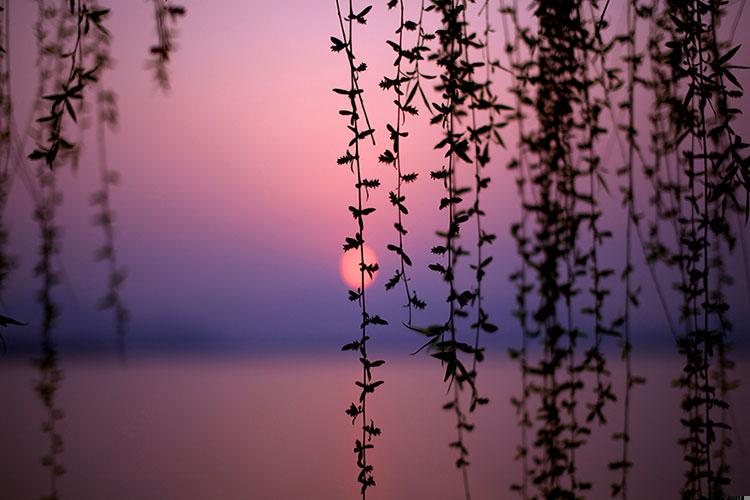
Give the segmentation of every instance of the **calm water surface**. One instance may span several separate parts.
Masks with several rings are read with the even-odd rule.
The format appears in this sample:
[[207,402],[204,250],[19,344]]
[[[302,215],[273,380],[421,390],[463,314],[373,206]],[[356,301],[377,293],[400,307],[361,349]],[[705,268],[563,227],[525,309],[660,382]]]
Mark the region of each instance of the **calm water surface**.
[[[343,411],[356,396],[353,380],[359,375],[355,358],[344,355],[332,357],[231,357],[223,358],[175,357],[134,359],[126,366],[96,358],[63,358],[64,379],[58,399],[66,414],[61,426],[65,449],[61,458],[68,472],[59,480],[62,500],[352,499],[357,498],[353,444],[355,432]],[[458,500],[464,498],[452,451],[446,446],[455,436],[451,415],[439,408],[447,399],[438,362],[394,353],[379,372],[386,382],[367,406],[383,433],[369,459],[375,466],[376,487],[368,499],[415,499]],[[679,371],[679,364],[654,357],[637,362],[636,371],[648,377],[650,384],[634,393],[632,447],[636,464],[631,483],[632,498],[676,498],[682,471],[681,451],[675,443],[682,430],[676,424],[680,394],[668,384]],[[0,360],[0,499],[40,499],[49,481],[39,459],[49,445],[41,430],[44,410],[32,387],[37,374],[27,361],[7,358]],[[514,498],[507,487],[520,476],[520,465],[513,460],[520,433],[508,398],[519,391],[518,366],[506,361],[483,364],[479,382],[492,401],[474,419],[478,429],[468,439],[472,463],[470,470],[474,500]],[[732,493],[750,495],[750,422],[750,396],[747,362],[739,362],[737,372],[746,382],[733,396],[735,424],[741,433],[731,453],[735,481]],[[608,428],[594,428],[591,445],[578,454],[582,478],[594,481],[595,489],[589,498],[606,498],[613,475],[605,465],[618,454],[609,438],[622,421],[616,408]]]

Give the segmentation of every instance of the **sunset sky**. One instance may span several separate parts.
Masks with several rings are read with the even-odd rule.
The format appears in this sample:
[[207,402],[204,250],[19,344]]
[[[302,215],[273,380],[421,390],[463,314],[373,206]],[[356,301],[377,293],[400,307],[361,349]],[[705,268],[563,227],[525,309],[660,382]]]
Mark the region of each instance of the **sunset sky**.
[[[41,237],[29,184],[40,165],[26,158],[36,147],[28,132],[37,85],[35,26],[37,1],[8,0],[14,131],[9,193],[2,220],[16,265],[1,285],[0,314],[27,323],[1,329],[0,355],[0,496],[11,498],[120,499],[266,499],[345,500],[359,495],[358,475],[375,466],[377,487],[367,491],[367,500],[464,498],[465,476],[475,500],[508,496],[513,483],[534,481],[538,494],[569,486],[580,495],[591,480],[590,498],[604,498],[623,472],[617,464],[633,463],[628,489],[631,498],[667,498],[711,468],[694,457],[716,452],[713,472],[731,465],[731,495],[750,491],[746,415],[750,414],[750,225],[732,211],[730,221],[740,237],[725,269],[736,283],[725,288],[733,329],[729,352],[698,334],[695,346],[710,366],[677,350],[654,284],[665,290],[671,317],[679,316],[678,270],[660,263],[652,277],[639,242],[633,235],[634,285],[640,288],[640,306],[631,312],[632,359],[619,338],[605,337],[600,358],[593,317],[581,312],[593,303],[589,280],[597,271],[588,266],[561,341],[547,322],[519,362],[506,353],[523,342],[515,316],[516,286],[508,277],[522,265],[510,228],[522,216],[515,172],[507,168],[517,150],[518,130],[513,122],[500,131],[507,147],[493,146],[485,172],[493,181],[482,193],[483,229],[498,236],[483,256],[494,256],[483,282],[483,308],[499,332],[481,337],[486,362],[458,342],[473,342],[476,309],[456,321],[458,333],[412,357],[426,339],[408,328],[403,288],[383,289],[400,262],[386,246],[398,242],[393,225],[398,215],[387,196],[398,184],[395,170],[377,159],[390,144],[386,125],[397,119],[393,92],[378,87],[384,76],[395,77],[394,53],[387,43],[399,24],[398,10],[387,10],[387,0],[354,0],[354,11],[373,5],[366,24],[354,26],[354,52],[368,67],[359,80],[377,144],[361,143],[363,177],[382,183],[363,202],[377,210],[366,218],[365,244],[381,267],[366,291],[367,311],[389,321],[386,327],[360,329],[361,310],[347,292],[359,282],[356,252],[343,253],[343,243],[358,230],[349,207],[358,205],[355,174],[337,163],[349,144],[348,98],[332,90],[351,86],[345,53],[331,51],[331,36],[342,37],[334,0],[169,0],[188,11],[178,20],[176,46],[168,65],[170,90],[160,89],[146,61],[157,37],[152,0],[105,1],[114,67],[105,72],[102,84],[117,94],[119,125],[106,136],[108,166],[121,175],[111,194],[118,263],[128,270],[121,297],[131,316],[121,353],[112,310],[97,309],[110,279],[107,263],[94,259],[105,238],[90,197],[101,188],[95,127],[80,131],[68,120],[62,135],[84,145],[79,168],[61,164],[55,174],[64,198],[57,213],[61,250],[53,262],[62,282],[52,290],[61,313],[51,333],[42,329],[41,276],[35,276]],[[445,325],[449,318],[448,285],[427,265],[446,259],[430,253],[447,227],[448,210],[437,210],[446,188],[429,174],[445,165],[444,150],[434,149],[445,133],[419,101],[419,114],[402,125],[401,156],[403,171],[420,173],[417,181],[406,185],[405,250],[411,256],[410,286],[428,306],[412,313],[414,326]],[[623,311],[626,219],[618,171],[627,163],[621,137],[609,132],[597,144],[610,193],[600,192],[601,228],[614,233],[598,250],[598,269],[612,268],[602,322],[609,326]],[[730,0],[721,37],[742,45],[733,64],[750,67],[750,10],[743,0]],[[456,289],[474,286],[476,218],[461,226],[460,245],[473,254],[457,262]],[[648,158],[652,96],[642,87],[633,99],[641,154]],[[490,52],[507,68],[499,1],[493,2]],[[650,186],[637,161],[636,206],[646,219],[654,217]],[[606,2],[611,36],[625,32],[627,2]],[[510,71],[499,69],[492,74],[498,101],[513,107]],[[736,131],[750,143],[750,95],[732,104],[746,112],[733,123]],[[601,118],[608,130],[627,122],[628,111],[621,106]],[[458,184],[474,186],[474,165],[457,162]],[[584,217],[575,249],[587,254],[593,236]],[[583,133],[572,133],[570,157],[581,166]],[[467,17],[482,33],[481,0],[471,1]],[[417,19],[420,0],[405,1],[407,19]],[[622,66],[623,46],[610,53],[610,64]],[[646,45],[647,21],[642,19],[636,45]],[[438,29],[438,14],[426,13],[427,31]],[[750,90],[750,72],[737,68],[738,80]],[[603,2],[584,4],[594,20]],[[678,231],[663,222],[667,246]],[[340,347],[369,335],[352,353]],[[628,98],[624,88],[611,99],[620,105]],[[521,22],[534,23],[526,1]],[[423,62],[423,72],[437,74],[434,62]],[[428,99],[440,102],[441,96],[428,88]],[[546,281],[528,272],[534,286]],[[80,123],[95,118],[79,111]],[[472,466],[456,469],[466,456]],[[93,112],[94,92],[85,96]],[[460,207],[473,203],[473,190]]]
[[[347,85],[348,71],[344,55],[331,53],[329,37],[339,31],[334,1],[249,2],[184,2],[188,15],[179,22],[178,46],[170,64],[171,92],[161,93],[144,63],[156,38],[151,2],[108,2],[113,8],[108,23],[113,36],[114,69],[106,73],[105,83],[117,93],[121,120],[117,132],[108,136],[110,166],[123,175],[113,194],[118,252],[129,273],[124,289],[126,304],[133,314],[126,343],[132,348],[312,349],[331,352],[358,332],[358,308],[349,302],[339,269],[343,241],[356,227],[347,206],[355,202],[354,177],[334,160],[343,153],[349,138],[345,119],[336,113],[347,103],[330,89]],[[55,291],[63,310],[55,336],[64,348],[114,350],[114,332],[110,313],[96,311],[96,300],[105,293],[105,264],[93,261],[93,253],[101,241],[101,230],[90,223],[94,213],[87,200],[98,184],[93,134],[88,132],[82,166],[75,175],[66,167],[61,176],[65,198],[58,221],[63,228],[63,283]],[[385,124],[394,120],[393,97],[376,86],[384,74],[392,75],[392,51],[385,43],[399,19],[378,1],[364,26],[357,28],[354,41],[358,56],[370,66],[362,80],[369,115],[377,129],[378,147],[366,146],[364,168],[368,177],[379,177],[384,186],[370,196],[377,213],[368,218],[366,238],[380,259],[383,271],[368,290],[370,308],[392,323],[378,332],[380,346],[418,347],[419,341],[404,328],[403,291],[384,292],[383,286],[397,262],[384,247],[395,238],[392,224],[396,214],[387,201],[387,192],[395,187],[395,173],[375,159],[386,145]],[[432,150],[442,131],[428,125],[425,110],[407,122],[403,154],[404,168],[422,173],[417,183],[408,186],[407,249],[415,262],[412,285],[430,306],[415,316],[415,324],[445,322],[444,290],[438,276],[425,268],[432,261],[428,248],[438,243],[433,231],[444,227],[444,218],[436,209],[442,187],[427,174],[440,165],[442,153]],[[485,284],[488,311],[501,330],[495,342],[506,347],[518,341],[518,326],[510,315],[515,291],[507,278],[519,264],[509,229],[520,213],[514,182],[506,167],[511,152],[498,150],[489,169],[494,181],[486,193],[487,227],[498,235]],[[4,310],[32,326],[7,332],[9,352],[34,347],[40,312],[34,296],[40,285],[32,276],[38,238],[29,195],[16,177],[5,214],[11,236],[10,250],[19,263],[6,285]],[[32,2],[11,2],[11,51],[16,124],[26,124],[35,83],[33,25],[36,11]],[[643,304],[635,321],[635,341],[651,345],[672,345],[647,272],[636,275],[643,288]],[[606,221],[618,233],[625,223],[618,200],[609,200]],[[622,268],[622,239],[614,239],[604,253],[610,264]],[[613,172],[622,162],[611,141],[608,164]],[[742,286],[744,271],[738,258],[729,266]],[[745,287],[737,286],[733,301],[747,306]],[[492,43],[498,55],[503,34],[498,30]],[[508,87],[507,76],[497,73],[498,89]],[[737,127],[750,136],[747,114]],[[750,51],[742,50],[737,63],[750,62]],[[512,147],[515,130],[509,126],[505,138]],[[622,17],[613,4],[613,23]],[[747,96],[739,107],[750,109]],[[737,329],[749,326],[738,318]]]

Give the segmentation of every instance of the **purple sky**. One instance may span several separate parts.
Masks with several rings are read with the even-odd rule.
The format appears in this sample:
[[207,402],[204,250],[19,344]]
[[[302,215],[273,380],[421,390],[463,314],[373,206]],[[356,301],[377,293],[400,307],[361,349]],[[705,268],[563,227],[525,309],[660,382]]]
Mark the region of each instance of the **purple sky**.
[[[151,2],[112,2],[111,26],[115,67],[104,78],[118,95],[121,121],[117,132],[108,136],[110,165],[123,175],[113,194],[118,252],[129,273],[124,289],[126,304],[132,312],[128,345],[179,348],[204,345],[277,349],[292,345],[331,351],[356,333],[359,310],[349,302],[338,270],[342,241],[355,227],[347,206],[354,202],[354,177],[335,162],[349,139],[346,123],[336,112],[347,103],[330,89],[346,86],[348,71],[343,55],[331,53],[329,39],[338,29],[334,1],[242,2],[238,1],[184,2],[189,13],[179,24],[178,48],[170,65],[172,91],[164,96],[143,66],[155,37]],[[82,166],[75,175],[66,167],[60,176],[66,197],[58,218],[63,230],[63,284],[55,290],[63,309],[56,335],[62,344],[115,348],[111,313],[96,311],[96,300],[105,292],[105,265],[92,259],[101,239],[100,228],[93,226],[89,196],[98,186],[93,134],[88,132]],[[391,50],[385,43],[399,19],[378,1],[365,26],[357,29],[358,55],[370,65],[362,83],[370,116],[378,130],[379,145],[364,152],[366,176],[378,176],[384,187],[373,194],[372,204],[380,210],[368,220],[369,242],[381,259],[383,273],[368,290],[371,308],[392,322],[379,333],[383,345],[418,346],[418,340],[399,324],[405,319],[402,290],[386,294],[382,286],[397,264],[384,247],[394,239],[392,224],[395,214],[385,198],[396,182],[392,171],[375,160],[386,143],[384,124],[393,119],[392,95],[376,87],[383,74],[391,74]],[[409,120],[403,156],[406,167],[423,173],[418,182],[408,188],[408,248],[415,262],[412,284],[431,306],[414,318],[417,324],[444,322],[444,289],[436,274],[427,270],[429,248],[438,243],[433,231],[444,226],[435,209],[442,190],[426,173],[439,165],[441,154],[432,150],[440,135],[440,128],[427,126],[423,108],[420,120]],[[511,153],[497,149],[490,171],[494,182],[487,192],[487,228],[498,235],[485,284],[488,311],[501,330],[496,341],[505,346],[518,342],[517,323],[510,316],[515,292],[507,277],[519,265],[509,228],[519,212],[513,177],[505,167]],[[31,217],[32,203],[22,184],[15,179],[5,216],[11,232],[11,251],[19,261],[7,284],[3,309],[31,326],[7,332],[9,350],[36,343],[39,308],[33,299],[39,284],[33,277],[38,231]],[[35,83],[33,25],[35,11],[32,2],[12,2],[11,47],[16,123],[25,124]],[[648,273],[638,272],[644,300],[635,320],[636,342],[670,345]],[[605,223],[619,234],[624,218],[617,200],[608,200]],[[622,238],[614,238],[603,252],[609,264],[622,268]],[[612,142],[605,140],[607,166],[613,172],[622,162]],[[749,301],[743,286],[737,286],[732,301],[746,310]],[[500,97],[509,101],[507,75],[497,74]],[[744,285],[744,270],[737,258],[729,266],[740,285]],[[737,125],[747,137],[750,133],[747,115]],[[503,39],[499,27],[492,42],[497,53]],[[625,19],[614,7],[610,14],[615,24]],[[750,62],[750,52],[742,50],[738,63]],[[508,126],[505,139],[512,145],[515,130]],[[737,322],[738,330],[747,329],[747,320]],[[638,266],[643,269],[642,255],[636,251]],[[499,26],[499,14],[493,10],[494,25]],[[747,96],[739,105],[749,110]],[[616,293],[612,305],[622,302]]]

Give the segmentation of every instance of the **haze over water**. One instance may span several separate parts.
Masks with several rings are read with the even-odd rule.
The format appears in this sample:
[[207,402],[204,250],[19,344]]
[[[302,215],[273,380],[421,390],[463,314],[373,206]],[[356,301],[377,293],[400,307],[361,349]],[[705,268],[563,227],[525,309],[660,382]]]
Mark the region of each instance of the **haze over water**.
[[[60,459],[68,471],[60,480],[61,498],[80,500],[202,500],[211,499],[234,500],[345,500],[357,496],[352,448],[355,432],[343,410],[355,395],[356,365],[344,356],[305,358],[300,356],[145,357],[134,359],[125,367],[102,358],[72,357],[62,361],[65,376],[58,400],[66,414],[60,425],[65,447]],[[453,464],[455,452],[447,447],[455,432],[450,412],[439,409],[447,399],[438,361],[413,358],[402,352],[390,352],[381,373],[386,384],[368,403],[384,432],[369,460],[376,467],[378,487],[368,491],[368,498],[387,500],[429,499],[454,500],[462,498],[460,474]],[[635,464],[630,482],[632,499],[675,498],[682,483],[683,461],[676,441],[683,429],[677,425],[680,391],[663,389],[680,370],[680,364],[649,356],[637,358],[633,368],[649,382],[633,392],[631,447]],[[0,367],[0,483],[4,500],[37,498],[45,491],[47,476],[38,460],[49,444],[39,429],[45,415],[32,386],[37,375],[27,362],[5,359]],[[492,401],[475,415],[476,430],[469,437],[473,498],[480,500],[513,497],[507,486],[520,478],[520,463],[512,460],[521,435],[509,399],[520,387],[517,364],[491,357],[483,366],[478,383]],[[611,408],[611,424],[604,429],[593,428],[592,445],[579,452],[580,477],[595,483],[590,498],[606,498],[613,475],[606,467],[619,450],[608,437],[620,428],[620,405]],[[729,454],[733,473],[732,494],[750,493],[750,454],[750,431],[745,416],[750,414],[750,387],[744,384],[732,395],[733,415],[730,421],[740,434]],[[734,375],[747,381],[748,372],[744,367]],[[621,386],[622,371],[614,371],[615,383]]]

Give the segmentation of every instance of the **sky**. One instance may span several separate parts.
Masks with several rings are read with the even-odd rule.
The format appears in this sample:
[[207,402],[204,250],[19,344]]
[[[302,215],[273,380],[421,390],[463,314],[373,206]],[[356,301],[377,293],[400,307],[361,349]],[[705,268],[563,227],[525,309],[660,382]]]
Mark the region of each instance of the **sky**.
[[[121,173],[121,181],[113,193],[117,251],[128,272],[123,298],[132,315],[126,344],[133,349],[316,350],[331,353],[358,333],[358,308],[347,300],[347,288],[339,271],[342,242],[356,227],[347,207],[355,202],[354,176],[335,161],[345,150],[349,137],[345,119],[336,113],[347,101],[330,89],[347,86],[348,66],[342,54],[331,53],[329,37],[339,31],[334,1],[247,2],[228,0],[213,2],[184,2],[188,15],[179,21],[177,47],[169,66],[171,91],[160,91],[144,63],[156,37],[151,2],[109,2],[114,66],[104,78],[117,95],[120,113],[118,129],[107,136],[109,165]],[[83,160],[77,173],[65,168],[59,173],[65,198],[57,220],[64,230],[60,261],[64,282],[55,290],[62,312],[55,335],[60,345],[72,349],[114,350],[116,345],[111,313],[98,311],[95,303],[105,293],[106,266],[92,257],[102,238],[88,201],[98,182],[93,135],[85,133]],[[368,218],[367,237],[384,270],[368,290],[370,308],[392,323],[378,332],[380,345],[406,349],[419,347],[419,340],[401,325],[405,318],[402,290],[385,293],[383,285],[397,264],[385,246],[396,238],[392,226],[395,214],[385,195],[395,187],[395,173],[375,160],[388,141],[383,127],[394,119],[393,97],[376,86],[384,74],[392,75],[392,50],[385,44],[399,19],[380,1],[354,35],[359,56],[370,66],[361,79],[369,115],[377,130],[378,146],[368,147],[363,156],[366,177],[378,176],[384,186],[371,195],[377,214]],[[426,124],[424,108],[418,120],[409,120],[402,154],[406,169],[423,172],[417,183],[408,187],[407,247],[414,261],[412,285],[430,305],[414,317],[417,325],[445,321],[444,289],[437,274],[427,270],[429,248],[439,242],[433,232],[444,226],[435,209],[442,188],[426,174],[440,165],[441,153],[433,150],[441,131]],[[498,235],[485,285],[488,312],[501,329],[493,343],[506,347],[518,342],[518,327],[511,314],[515,292],[507,277],[519,266],[509,228],[520,214],[513,176],[505,167],[513,151],[497,149],[490,171],[493,182],[487,193],[487,228]],[[10,231],[10,250],[18,262],[5,288],[2,309],[30,325],[5,334],[10,353],[37,344],[39,308],[34,299],[40,283],[33,277],[38,231],[32,219],[32,203],[21,182],[14,182],[5,215]],[[33,25],[35,13],[32,1],[10,3],[12,79],[16,122],[26,123],[35,84]],[[648,275],[640,271],[636,277],[643,290],[643,304],[635,321],[635,341],[650,346],[672,345]],[[609,199],[606,220],[615,230],[623,224],[618,200]],[[603,253],[613,265],[622,266],[622,241],[615,238]],[[729,268],[742,285],[744,269],[736,257]],[[612,142],[605,153],[612,171],[619,165]],[[737,304],[749,304],[742,286],[736,289]],[[492,42],[498,54],[502,38],[499,29]],[[739,64],[750,62],[748,51],[740,51]],[[737,126],[750,136],[747,117]],[[613,24],[622,19],[622,12],[612,9]],[[498,25],[499,14],[492,11],[493,24]],[[739,105],[748,110],[747,96]]]

